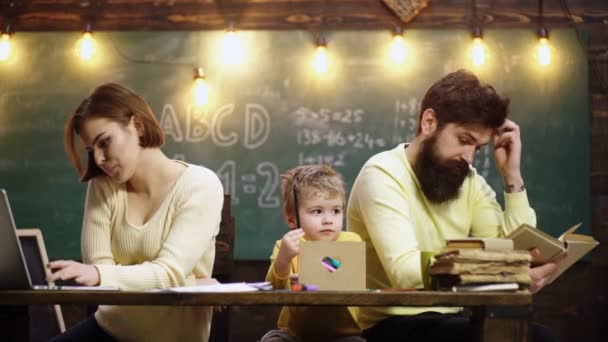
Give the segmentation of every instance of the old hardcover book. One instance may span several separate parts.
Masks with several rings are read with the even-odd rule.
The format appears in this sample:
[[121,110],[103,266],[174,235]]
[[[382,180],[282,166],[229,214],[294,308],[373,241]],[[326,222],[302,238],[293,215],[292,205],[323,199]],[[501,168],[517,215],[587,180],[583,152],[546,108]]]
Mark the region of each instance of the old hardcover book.
[[546,233],[527,224],[523,224],[507,236],[509,238],[513,240],[515,249],[520,250],[530,250],[537,247],[541,253],[540,258],[535,260],[535,263],[543,264],[552,260],[566,251],[566,248],[562,242]]
[[433,278],[436,288],[441,289],[450,289],[454,286],[465,285],[474,285],[504,283],[517,283],[524,287],[528,287],[531,282],[531,277],[527,274],[500,274],[496,275],[474,274],[461,274],[457,275],[443,274],[438,275],[434,275]]
[[531,254],[527,251],[516,250],[508,251],[490,251],[478,249],[459,249],[441,253],[435,256],[436,262],[444,262],[447,260],[453,260],[459,262],[481,263],[492,262],[510,263],[521,262],[531,262]]
[[581,225],[579,224],[572,227],[559,237],[558,240],[564,244],[567,254],[566,258],[560,265],[558,271],[551,280],[552,281],[560,275],[572,265],[598,245],[600,244],[591,236],[576,234],[573,232]]
[[541,258],[533,261],[538,264],[543,264],[552,260],[559,256],[566,251],[567,254],[566,259],[562,261],[557,272],[551,280],[555,279],[576,262],[599,244],[593,237],[574,233],[581,224],[579,223],[569,229],[557,239],[545,233],[540,230],[524,224],[511,233],[508,237],[513,239],[515,249],[529,250],[533,248],[538,248],[541,253]]
[[429,270],[429,274],[433,275],[440,274],[526,274],[529,270],[529,263],[516,263],[510,264],[493,262],[481,263],[469,263],[453,262],[449,263],[443,262],[436,262]]
[[496,291],[515,291],[520,289],[520,285],[517,283],[494,283],[492,284],[486,284],[464,285],[460,285],[452,286],[451,291],[454,292],[473,292]]
[[450,239],[446,240],[446,245],[443,249],[443,251],[447,251],[451,250],[460,249],[473,248],[489,250],[513,250],[514,248],[513,242],[511,239],[501,238],[478,238],[472,237],[470,238]]
[[468,285],[483,285],[501,283],[518,283],[524,288],[530,285],[531,280],[529,274],[529,266],[532,257],[528,251],[512,250],[498,250],[468,249],[464,248],[441,253],[435,256],[436,262],[429,268],[429,274],[432,275],[434,283],[438,289],[449,289],[455,286]]

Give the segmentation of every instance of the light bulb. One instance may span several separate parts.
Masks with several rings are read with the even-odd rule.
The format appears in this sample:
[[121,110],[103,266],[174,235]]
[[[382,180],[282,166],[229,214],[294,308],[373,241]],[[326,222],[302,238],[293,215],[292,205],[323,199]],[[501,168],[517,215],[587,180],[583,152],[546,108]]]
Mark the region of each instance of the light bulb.
[[225,32],[220,48],[221,50],[221,62],[226,65],[231,65],[233,66],[242,64],[245,58],[245,50],[243,41],[241,35],[233,29],[230,29]]
[[542,38],[539,38],[539,42],[537,48],[537,55],[539,63],[542,66],[546,66],[550,64],[551,60],[551,47],[550,47],[548,39],[544,37],[540,37]]
[[194,83],[192,88],[192,92],[195,105],[201,107],[208,105],[209,95],[209,87],[206,81],[202,68],[195,68],[195,76]]
[[96,42],[92,36],[91,32],[84,32],[82,37],[78,41],[76,46],[76,50],[77,54],[81,59],[85,61],[89,61],[94,55],[96,51]]
[[330,61],[325,39],[322,37],[317,38],[317,46],[311,63],[313,68],[317,74],[322,75],[326,73],[329,69]]
[[404,39],[402,34],[395,34],[392,41],[391,45],[390,54],[392,60],[397,64],[403,64],[405,61],[407,52]]
[[7,61],[9,58],[11,54],[11,48],[10,35],[7,33],[3,33],[0,37],[0,61]]
[[483,65],[485,61],[485,47],[484,47],[482,39],[479,37],[475,37],[473,40],[473,44],[471,52],[472,61],[473,65],[478,66]]

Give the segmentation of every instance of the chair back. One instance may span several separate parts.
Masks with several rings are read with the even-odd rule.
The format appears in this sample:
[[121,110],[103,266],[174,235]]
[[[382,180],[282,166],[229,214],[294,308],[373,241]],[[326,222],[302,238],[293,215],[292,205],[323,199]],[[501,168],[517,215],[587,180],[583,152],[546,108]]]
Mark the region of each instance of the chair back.
[[219,232],[216,238],[216,252],[212,276],[221,282],[229,282],[233,272],[234,264],[234,250],[235,228],[235,220],[231,213],[231,195],[225,193],[221,217],[220,228]]

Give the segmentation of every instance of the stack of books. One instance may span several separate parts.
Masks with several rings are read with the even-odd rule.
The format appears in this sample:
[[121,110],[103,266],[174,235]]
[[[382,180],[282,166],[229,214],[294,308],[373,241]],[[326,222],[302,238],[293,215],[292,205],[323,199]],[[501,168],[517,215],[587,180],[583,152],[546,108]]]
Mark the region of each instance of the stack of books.
[[478,248],[457,248],[447,245],[443,252],[435,256],[435,261],[429,270],[435,288],[440,290],[463,291],[482,291],[515,290],[527,288],[531,282],[529,274],[531,259],[531,254],[527,251],[509,249],[502,246],[502,250],[494,249],[490,250]]
[[554,261],[566,254],[558,264],[558,268],[549,281],[551,282],[599,244],[593,237],[575,233],[581,223],[571,227],[557,239],[536,228],[523,224],[504,238],[474,238],[448,239],[441,253],[435,256],[436,262],[429,269],[434,288],[455,291],[475,291],[514,290],[527,288],[532,283],[528,273],[532,260],[529,251],[535,247],[541,254],[533,261],[535,266]]

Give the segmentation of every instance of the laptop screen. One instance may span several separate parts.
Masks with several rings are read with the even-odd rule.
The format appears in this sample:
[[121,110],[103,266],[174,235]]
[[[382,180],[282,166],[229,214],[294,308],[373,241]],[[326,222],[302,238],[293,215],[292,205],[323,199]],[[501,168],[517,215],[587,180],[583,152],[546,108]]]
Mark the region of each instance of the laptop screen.
[[31,289],[31,281],[26,266],[23,254],[17,235],[16,228],[8,200],[7,192],[3,189],[0,189],[0,289]]
[[[44,286],[49,284],[46,279],[47,275],[44,263],[43,262],[43,257],[37,240],[35,236],[24,236],[19,233],[19,240],[26,262],[32,285]],[[34,260],[39,260],[39,262],[31,262]]]

